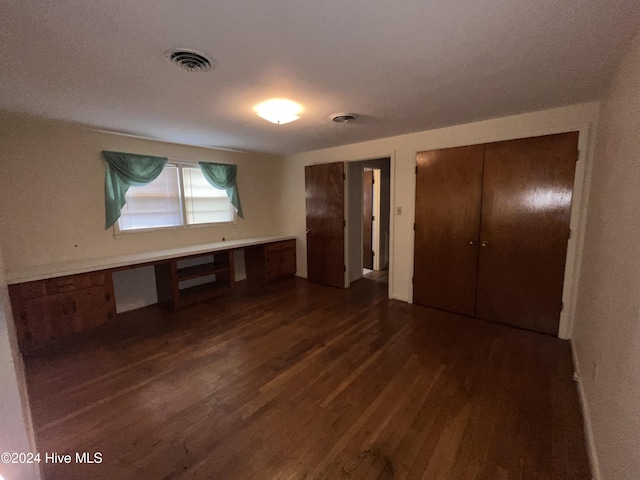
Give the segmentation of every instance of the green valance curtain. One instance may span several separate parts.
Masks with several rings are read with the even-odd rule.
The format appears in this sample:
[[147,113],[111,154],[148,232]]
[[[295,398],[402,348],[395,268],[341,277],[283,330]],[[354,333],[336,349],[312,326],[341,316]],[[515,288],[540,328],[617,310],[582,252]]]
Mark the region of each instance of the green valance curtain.
[[108,151],[102,151],[103,155],[106,161],[105,190],[105,206],[106,218],[105,229],[110,228],[120,217],[122,208],[125,204],[125,195],[130,186],[140,186],[151,182],[159,176],[167,162],[167,158]]
[[236,183],[237,167],[236,165],[221,164],[204,162],[199,162],[202,172],[207,181],[215,188],[226,190],[226,192],[232,204],[237,210],[239,217],[244,218]]

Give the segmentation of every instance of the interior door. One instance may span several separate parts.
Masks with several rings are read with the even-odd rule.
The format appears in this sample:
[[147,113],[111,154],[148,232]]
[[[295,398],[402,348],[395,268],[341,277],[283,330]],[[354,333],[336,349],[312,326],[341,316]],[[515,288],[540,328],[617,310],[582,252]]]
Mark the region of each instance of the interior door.
[[413,302],[419,304],[474,316],[477,269],[478,245],[482,184],[483,156],[484,145],[470,146],[444,149],[417,153],[414,277]]
[[371,170],[364,170],[363,175],[363,261],[363,267],[370,270],[373,270],[373,259],[374,255],[373,248],[373,204],[374,172]]
[[481,242],[479,262],[476,316],[525,328],[557,335],[562,304],[562,294],[576,160],[578,156],[578,132],[485,144],[484,181],[482,201]]
[[314,282],[339,287],[345,287],[345,266],[344,249],[345,245],[344,188],[344,166],[342,162],[335,163],[305,166],[306,222],[307,256],[308,279]]

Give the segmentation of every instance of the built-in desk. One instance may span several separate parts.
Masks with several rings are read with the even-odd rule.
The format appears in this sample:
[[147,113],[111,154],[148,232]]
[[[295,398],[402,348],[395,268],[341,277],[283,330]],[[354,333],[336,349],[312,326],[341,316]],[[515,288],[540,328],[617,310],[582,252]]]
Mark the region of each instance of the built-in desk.
[[[247,281],[265,281],[295,274],[296,270],[295,236],[276,236],[226,241],[138,254],[82,260],[34,267],[16,272],[7,272],[12,307],[20,347],[25,352],[45,344],[52,339],[98,328],[115,322],[116,311],[113,287],[112,272],[143,266],[154,266],[156,274],[156,287],[159,301],[173,308],[211,298],[235,286],[233,252],[240,249],[245,250]],[[189,283],[198,279],[204,280],[193,287]]]

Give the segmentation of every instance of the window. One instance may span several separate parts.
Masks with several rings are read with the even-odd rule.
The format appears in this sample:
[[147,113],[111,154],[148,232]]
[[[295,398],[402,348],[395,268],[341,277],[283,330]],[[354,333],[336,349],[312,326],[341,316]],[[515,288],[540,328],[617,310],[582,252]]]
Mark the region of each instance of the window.
[[214,188],[207,181],[199,168],[185,167],[181,169],[184,188],[185,211],[186,215],[186,223],[189,225],[209,223],[228,223],[234,221],[235,208],[232,205],[225,191]]
[[143,186],[129,188],[126,195],[126,203],[121,212],[121,216],[117,224],[117,231],[126,232],[165,228],[177,228],[198,225],[229,223],[235,222],[235,209],[228,198],[225,191],[214,188],[207,181],[199,168],[183,165],[167,164],[160,175],[153,181]]
[[121,212],[121,216],[118,223],[120,231],[126,231],[153,228],[174,227],[182,225],[182,212],[180,196],[179,167],[171,165],[167,165],[155,180],[146,185],[138,187],[130,187],[125,197],[126,203]]

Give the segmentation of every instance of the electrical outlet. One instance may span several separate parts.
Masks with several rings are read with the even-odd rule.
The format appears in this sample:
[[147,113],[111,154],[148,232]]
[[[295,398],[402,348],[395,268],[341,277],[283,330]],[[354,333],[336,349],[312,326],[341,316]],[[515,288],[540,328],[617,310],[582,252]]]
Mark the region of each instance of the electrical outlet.
[[403,209],[403,207],[402,206],[398,206],[396,209],[396,215],[402,215]]

